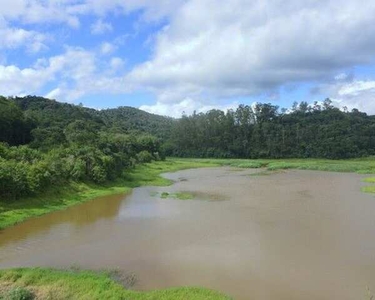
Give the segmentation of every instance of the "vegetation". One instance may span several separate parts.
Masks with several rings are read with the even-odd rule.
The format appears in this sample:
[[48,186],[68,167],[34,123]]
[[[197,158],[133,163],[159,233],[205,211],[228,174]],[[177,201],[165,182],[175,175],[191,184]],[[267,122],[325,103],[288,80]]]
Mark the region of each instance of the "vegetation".
[[[121,128],[122,124],[115,121],[115,117],[111,118],[111,113],[106,115],[102,112],[36,97],[26,97],[11,99],[0,98],[0,125],[1,131],[0,142],[0,201],[15,201],[20,198],[31,195],[39,195],[52,187],[65,186],[71,182],[103,184],[108,182],[112,182],[121,177],[125,171],[133,168],[138,164],[164,159],[160,141],[157,137],[151,135],[142,128],[137,132],[130,129],[126,131]],[[161,117],[154,116],[157,120]]]
[[[108,299],[157,300],[183,300],[187,299],[192,300],[212,300],[231,299],[219,293],[201,288],[175,288],[157,291],[145,292],[139,292],[126,289],[119,283],[112,280],[110,272],[102,272],[96,273],[89,271],[65,270],[58,270],[34,268],[32,269],[22,269],[0,270],[0,286],[7,284],[8,286],[31,290],[36,294],[38,299],[47,300],[47,299],[62,300],[68,299],[75,300],[96,300]],[[28,300],[30,298],[10,298],[13,300],[23,299]]]
[[184,192],[170,193],[166,192],[162,192],[160,196],[163,199],[174,199],[185,200],[189,200],[194,199],[194,195],[190,194],[192,193]]
[[185,169],[211,166],[215,166],[215,163],[184,160],[168,160],[164,161],[156,161],[137,166],[127,171],[119,178],[112,182],[101,184],[97,184],[89,182],[67,182],[65,186],[49,187],[43,194],[22,197],[14,201],[4,201],[0,202],[0,229],[13,225],[31,217],[38,216],[52,211],[64,209],[70,206],[90,200],[97,197],[113,194],[125,193],[129,191],[134,187],[150,185],[159,186],[167,186],[172,182],[158,175],[162,173],[175,171]]
[[340,110],[332,106],[331,100],[326,99],[322,106],[317,103],[311,107],[305,102],[295,103],[292,110],[281,110],[276,106],[269,104],[258,104],[254,107],[241,105],[235,110],[224,111],[216,110],[182,117],[173,128],[171,139],[167,142],[165,147],[168,156],[211,158],[315,158],[342,159],[375,155],[375,116],[369,116],[354,109],[350,112]]
[[6,300],[30,300],[34,299],[34,297],[33,293],[29,291],[29,290],[22,287],[14,287],[5,293],[4,298]]
[[[225,112],[213,110],[205,114],[196,114],[185,116],[178,120],[150,114],[133,108],[125,107],[100,111],[37,97],[0,98],[0,228],[19,222],[26,218],[69,206],[105,194],[125,192],[130,188],[146,184],[168,184],[168,181],[158,176],[162,172],[203,165],[229,165],[241,168],[266,168],[270,171],[289,168],[345,172],[375,173],[375,159],[361,157],[367,155],[375,155],[375,118],[355,110],[351,112],[343,112],[333,107],[328,98],[323,104],[310,107],[305,103],[295,104],[291,112],[279,111],[277,107],[270,104],[257,104],[254,108],[241,105],[234,111]],[[211,157],[230,159],[192,159],[188,161],[177,159],[167,162],[161,162],[167,153],[179,156]],[[333,158],[341,160],[330,160],[326,158]],[[360,158],[342,160],[354,157]],[[185,198],[181,195],[175,198]]]
[[[310,170],[340,172],[353,172],[361,174],[375,174],[375,157],[368,157],[366,158],[361,158],[340,160],[320,159],[242,159],[190,159],[186,160],[194,163],[203,163],[224,166],[229,166],[241,168],[264,168],[270,171],[275,170],[291,169]],[[183,161],[186,159],[176,158],[173,161]]]

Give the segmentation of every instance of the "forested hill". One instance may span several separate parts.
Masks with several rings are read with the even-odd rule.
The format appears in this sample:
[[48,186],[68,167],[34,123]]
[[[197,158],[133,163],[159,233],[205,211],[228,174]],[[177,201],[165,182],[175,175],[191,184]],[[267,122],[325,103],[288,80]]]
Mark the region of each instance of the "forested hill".
[[[95,128],[104,129],[107,131],[125,133],[148,133],[160,138],[164,139],[170,136],[173,119],[148,113],[144,111],[131,107],[120,107],[115,109],[99,110],[92,109],[81,106],[56,101],[40,97],[31,96],[23,97],[9,98],[8,101],[15,103],[24,113],[24,115],[39,128],[33,132],[36,138],[46,138],[39,135],[58,134],[69,124],[75,121],[80,120],[86,122]],[[3,102],[6,101],[3,97]]]
[[16,198],[41,193],[50,188],[56,188],[65,186],[72,182],[92,182],[100,184],[118,179],[137,164],[163,159],[162,141],[171,135],[173,119],[147,113],[134,108],[122,107],[117,109],[101,111],[38,97],[29,96],[20,98],[8,98],[0,97],[0,200]]
[[124,131],[137,131],[146,132],[151,134],[164,140],[168,139],[170,137],[173,124],[176,123],[176,120],[169,117],[162,116],[149,113],[139,109],[131,107],[124,106],[113,109],[109,109],[98,111],[96,111],[97,115],[104,121],[106,125],[119,130]]

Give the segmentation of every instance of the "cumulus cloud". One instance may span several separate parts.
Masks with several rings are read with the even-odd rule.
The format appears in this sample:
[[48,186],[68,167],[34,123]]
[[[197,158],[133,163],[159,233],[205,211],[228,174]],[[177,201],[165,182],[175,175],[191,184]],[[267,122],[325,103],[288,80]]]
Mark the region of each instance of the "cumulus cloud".
[[[124,93],[129,92],[129,87],[125,82],[123,76],[110,75],[102,67],[96,53],[85,50],[81,48],[68,47],[63,54],[54,56],[48,59],[38,59],[33,67],[21,69],[13,65],[0,65],[0,94],[7,95],[19,95],[37,93],[51,83],[54,87],[45,94],[49,97],[64,101],[73,101],[83,96],[98,93]],[[104,65],[110,65],[112,59]],[[109,72],[111,67],[109,66]]]
[[98,35],[113,31],[113,28],[111,24],[106,22],[104,22],[100,19],[91,25],[91,33],[94,34]]
[[114,52],[117,48],[117,46],[111,43],[107,42],[103,42],[100,47],[100,50],[103,55],[106,55]]
[[[86,14],[93,14],[99,16],[103,16],[110,12],[116,11],[118,13],[127,14],[134,11],[142,11],[142,20],[147,21],[156,21],[167,17],[175,11],[185,0],[51,0],[47,1],[43,0],[0,0],[0,17],[10,20],[20,20],[26,23],[65,23],[72,27],[80,27],[79,17]],[[98,32],[110,30],[111,25],[100,21],[93,25],[94,31],[98,28]]]
[[345,107],[350,110],[355,108],[370,114],[375,114],[375,80],[371,79],[357,79],[353,76],[341,72],[340,76],[336,76],[334,82],[326,83],[319,86],[319,90],[320,94],[324,94],[329,96],[337,107],[343,108]]
[[[146,110],[164,113],[170,110],[178,116],[188,105],[197,110],[217,105],[222,108],[223,99],[232,104],[235,98],[241,96],[255,96],[261,94],[276,94],[280,86],[297,85],[301,82],[314,82],[318,85],[328,82],[323,89],[326,95],[349,107],[356,106],[365,110],[372,110],[373,80],[360,80],[350,77],[345,71],[356,66],[372,64],[375,58],[375,37],[373,33],[375,22],[375,1],[360,3],[356,0],[253,0],[104,0],[0,0],[0,25],[3,21],[11,23],[16,21],[20,24],[63,23],[75,28],[80,26],[80,18],[85,15],[94,15],[96,20],[91,27],[92,34],[103,34],[113,30],[112,25],[105,21],[112,12],[125,15],[138,10],[143,22],[165,21],[165,27],[153,34],[147,46],[152,48],[150,59],[134,67],[128,74],[114,75],[124,71],[124,58],[110,57],[120,44],[115,41],[102,43],[94,53],[81,49],[67,50],[65,54],[51,57],[33,67],[21,69],[17,66],[2,64],[4,74],[0,74],[0,92],[5,78],[14,76],[13,92],[37,89],[55,78],[61,80],[48,94],[73,99],[89,94],[88,84],[93,91],[112,91],[123,92],[135,88],[152,92],[157,96],[157,102],[151,106],[143,106]],[[46,47],[46,37],[41,33],[27,29],[0,26],[0,48],[20,47],[26,44],[30,45],[28,51],[38,52]],[[101,59],[109,66],[104,71],[95,55],[102,55]],[[37,83],[31,82],[34,78],[39,79]],[[69,65],[68,58],[74,63]],[[335,77],[335,82],[329,82]]]
[[[287,2],[279,0],[258,1],[236,0],[223,2],[219,0],[191,0],[186,2],[172,15],[170,23],[157,36],[154,54],[152,59],[136,67],[129,75],[128,79],[154,90],[159,96],[166,93],[175,94],[174,98],[167,99],[172,103],[177,103],[185,97],[191,97],[196,93],[208,95],[206,99],[236,96],[252,95],[277,90],[281,85],[306,81],[322,81],[330,77],[339,70],[356,65],[369,63],[374,60],[375,40],[372,29],[375,24],[375,2],[371,1],[363,4],[355,0],[337,1],[327,0],[306,1],[292,0]],[[164,103],[168,100],[158,99]]]
[[239,103],[235,101],[228,104],[217,104],[219,103],[208,104],[204,102],[190,98],[186,98],[181,101],[177,103],[169,104],[164,103],[159,101],[153,105],[143,105],[138,108],[154,114],[165,115],[174,117],[179,118],[184,114],[191,115],[194,111],[198,113],[202,112],[206,112],[213,109],[219,109],[225,111],[238,107]]
[[28,52],[32,53],[36,53],[44,49],[49,48],[45,44],[46,40],[48,39],[47,35],[31,30],[25,30],[21,28],[10,27],[5,23],[0,23],[0,49],[13,49],[17,48],[22,47],[26,48]]

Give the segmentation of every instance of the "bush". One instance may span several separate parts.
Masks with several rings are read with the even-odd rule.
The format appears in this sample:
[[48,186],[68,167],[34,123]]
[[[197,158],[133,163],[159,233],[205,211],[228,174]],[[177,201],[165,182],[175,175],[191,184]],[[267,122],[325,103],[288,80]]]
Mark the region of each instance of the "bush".
[[153,156],[147,151],[144,150],[137,154],[137,160],[141,163],[147,163],[152,161],[153,160]]
[[22,287],[15,287],[10,290],[5,297],[5,300],[30,300],[34,299],[34,295],[28,290]]

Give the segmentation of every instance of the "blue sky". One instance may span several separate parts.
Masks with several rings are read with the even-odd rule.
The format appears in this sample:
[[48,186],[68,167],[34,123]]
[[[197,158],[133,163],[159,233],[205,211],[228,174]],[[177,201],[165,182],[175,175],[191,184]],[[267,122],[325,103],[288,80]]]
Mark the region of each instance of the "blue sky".
[[273,103],[282,107],[290,107],[294,101],[306,101],[310,103],[330,97],[338,107],[358,108],[375,115],[375,35],[373,29],[375,25],[375,0],[363,5],[353,0],[309,1],[249,0],[137,0],[0,0],[0,94],[8,96],[33,94],[96,108],[116,107],[124,105],[137,107],[155,113],[180,117],[182,112],[205,111],[213,108],[226,109],[236,107],[239,103],[251,104],[257,101]]

